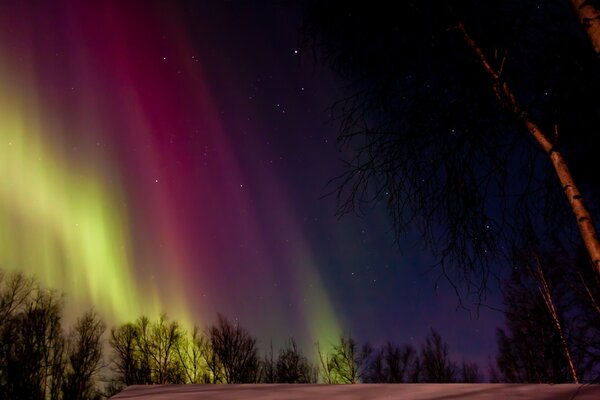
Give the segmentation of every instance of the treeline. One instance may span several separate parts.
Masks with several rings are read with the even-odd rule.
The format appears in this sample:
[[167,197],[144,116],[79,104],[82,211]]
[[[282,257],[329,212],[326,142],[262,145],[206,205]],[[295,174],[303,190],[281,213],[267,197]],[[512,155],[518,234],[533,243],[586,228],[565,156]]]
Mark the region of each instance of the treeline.
[[[43,288],[32,279],[21,274],[5,274],[0,271],[0,399],[98,399],[108,397],[133,384],[306,383],[348,384],[353,383],[422,383],[481,382],[486,378],[477,363],[451,359],[448,345],[433,328],[420,347],[389,342],[379,346],[358,343],[352,336],[341,335],[335,343],[316,343],[316,360],[308,360],[291,337],[277,352],[271,344],[265,353],[260,353],[256,338],[239,324],[219,315],[214,323],[205,328],[184,329],[179,323],[163,315],[154,320],[144,316],[108,330],[97,313],[90,311],[81,316],[68,331],[63,328],[63,298],[58,292]],[[561,259],[554,255],[550,258],[534,258],[535,264],[530,266],[531,258],[515,258],[514,272],[506,291],[507,327],[498,331],[499,352],[495,364],[489,366],[489,379],[495,382],[558,382],[592,381],[598,376],[600,345],[599,339],[600,312],[592,313],[599,291],[588,286],[575,287],[554,265]],[[588,314],[573,311],[582,308],[586,304]],[[580,282],[588,282],[582,275]]]
[[63,297],[55,291],[42,288],[32,279],[19,274],[6,274],[0,271],[0,399],[94,399],[101,398],[101,393],[96,384],[96,377],[102,365],[102,335],[105,330],[104,324],[97,314],[91,311],[79,318],[71,330],[65,333],[62,326]]
[[316,363],[311,362],[300,350],[292,337],[275,355],[271,344],[267,353],[260,357],[256,338],[238,324],[234,324],[220,314],[217,321],[202,332],[196,327],[189,333],[180,327],[176,321],[170,321],[163,315],[154,322],[144,317],[111,330],[109,341],[112,357],[113,384],[118,388],[134,384],[208,384],[267,383],[314,383],[343,384],[365,382],[376,383],[425,382],[478,382],[483,379],[477,364],[464,362],[458,363],[450,359],[447,345],[436,331],[432,330],[419,352],[411,345],[399,345],[389,342],[379,348],[366,344],[361,346],[351,336],[342,336],[325,350],[317,343],[318,359]]
[[318,362],[312,363],[304,356],[292,337],[276,355],[271,346],[268,352],[260,358],[256,338],[240,326],[219,315],[216,322],[202,334],[197,327],[189,334],[174,321],[169,321],[164,315],[152,323],[146,316],[111,330],[109,342],[113,355],[115,381],[124,386],[133,384],[188,383],[218,384],[223,383],[318,383],[340,384],[366,382],[372,383],[429,382],[476,382],[483,379],[476,364],[463,362],[459,364],[451,360],[448,353],[448,346],[434,329],[419,351],[408,345],[397,345],[390,342],[378,348],[366,344],[361,347],[352,337],[342,336],[325,351],[318,345]]
[[432,329],[419,351],[408,344],[398,345],[390,341],[379,347],[373,347],[367,343],[361,347],[353,338],[346,336],[341,336],[328,352],[322,352],[318,345],[319,362],[321,377],[327,384],[381,383],[474,383],[483,381],[483,376],[477,364],[464,361],[458,363],[450,357],[448,344],[444,342],[437,330]]
[[336,343],[317,343],[318,358],[313,363],[304,355],[293,338],[289,338],[282,348],[274,352],[272,343],[264,354],[260,354],[256,338],[240,325],[219,314],[216,321],[203,330],[196,326],[190,332],[164,314],[153,321],[145,316],[108,330],[97,312],[90,311],[81,316],[70,330],[63,329],[63,297],[57,291],[43,288],[33,279],[20,274],[0,273],[0,399],[98,399],[108,397],[133,384],[305,383],[414,382],[477,382],[483,378],[477,365],[464,362],[458,363],[450,359],[447,345],[434,329],[419,350],[409,345],[399,345],[389,342],[382,346],[361,345],[351,336],[340,336]]

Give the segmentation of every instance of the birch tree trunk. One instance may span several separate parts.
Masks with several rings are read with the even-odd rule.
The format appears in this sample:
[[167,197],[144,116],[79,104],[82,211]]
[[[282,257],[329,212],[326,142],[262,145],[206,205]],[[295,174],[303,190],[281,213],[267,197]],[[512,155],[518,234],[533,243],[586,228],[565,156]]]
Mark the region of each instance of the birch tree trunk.
[[580,23],[586,32],[592,43],[596,56],[600,59],[600,10],[595,5],[593,0],[571,0],[571,3],[576,13]]
[[534,254],[536,262],[537,273],[530,271],[537,281],[538,288],[550,315],[554,323],[557,332],[559,336],[568,365],[570,373],[574,383],[578,384],[580,383],[576,368],[565,336],[558,312],[555,306],[550,289],[544,274],[541,262],[537,254]]
[[[496,70],[489,62],[479,45],[470,37],[463,24],[459,22],[457,29],[461,32],[466,43],[476,54],[483,67],[492,79],[495,93],[500,103],[510,109],[524,123],[532,137],[549,157],[578,224],[579,231],[590,258],[598,275],[600,275],[600,242],[590,214],[584,203],[583,198],[576,184],[565,159],[546,134],[541,129],[537,123],[530,117],[517,101],[514,94],[506,82],[501,79],[501,70]],[[581,3],[585,6],[578,9],[582,10],[585,8],[588,1],[574,1],[573,2]],[[596,34],[600,38],[600,25]],[[600,20],[594,19],[598,24]],[[597,44],[600,46],[600,39]]]

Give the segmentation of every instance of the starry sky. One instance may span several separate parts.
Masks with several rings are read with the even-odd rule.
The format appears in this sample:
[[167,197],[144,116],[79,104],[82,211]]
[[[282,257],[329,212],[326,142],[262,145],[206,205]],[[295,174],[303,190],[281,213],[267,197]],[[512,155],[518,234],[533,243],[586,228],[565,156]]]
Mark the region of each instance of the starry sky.
[[[449,344],[453,356],[480,362],[484,371],[495,352],[495,329],[503,323],[501,314],[482,308],[477,316],[459,308],[455,291],[428,267],[435,262],[410,234],[396,246],[385,210],[376,208],[361,216],[335,217],[336,199],[328,195],[328,181],[342,171],[342,160],[348,155],[336,145],[336,127],[327,110],[342,94],[341,83],[298,42],[303,9],[294,2],[189,1],[88,1],[7,1],[0,6],[0,268],[33,274],[44,284],[66,293],[66,321],[94,306],[110,325],[163,312],[187,325],[211,323],[218,312],[238,321],[256,336],[264,349],[272,338],[275,347],[292,334],[308,352],[316,340],[326,344],[342,332],[378,344],[388,340],[419,346],[433,326]],[[498,302],[498,293],[490,292],[489,303]]]

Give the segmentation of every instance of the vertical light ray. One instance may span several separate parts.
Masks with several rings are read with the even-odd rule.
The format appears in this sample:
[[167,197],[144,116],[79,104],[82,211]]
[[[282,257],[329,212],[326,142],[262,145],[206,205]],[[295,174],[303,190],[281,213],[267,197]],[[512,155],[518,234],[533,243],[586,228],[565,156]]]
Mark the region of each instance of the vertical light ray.
[[[132,318],[141,312],[136,291],[130,275],[127,230],[127,221],[122,209],[117,188],[110,188],[90,170],[80,165],[72,165],[46,142],[53,135],[60,136],[62,132],[48,132],[40,112],[29,107],[36,101],[23,101],[20,93],[15,93],[0,81],[0,172],[0,265],[6,269],[34,273],[44,284],[66,291],[74,304],[92,305],[120,320]],[[2,76],[17,76],[3,73]]]
[[[310,345],[319,340],[324,345],[336,339],[341,327],[316,261],[316,249],[311,249],[282,189],[283,176],[242,163],[246,150],[258,159],[262,156],[259,146],[242,147],[231,130],[240,124],[225,119],[215,100],[211,79],[202,68],[203,56],[197,53],[178,13],[130,4],[65,2],[53,9],[53,16],[65,23],[54,27],[52,38],[25,34],[24,47],[38,48],[39,54],[0,68],[1,77],[10,76],[13,83],[0,82],[0,267],[34,273],[48,285],[64,291],[76,314],[93,304],[111,324],[134,319],[143,313],[155,315],[162,311],[187,326],[212,320],[216,309],[247,310],[241,321],[253,325],[268,321],[273,335],[286,326],[300,327],[304,331],[292,332]],[[278,232],[286,232],[293,242],[288,250],[271,246]],[[266,219],[259,211],[255,199],[262,198],[273,211]],[[276,288],[268,282],[284,274],[285,284]],[[285,303],[291,297],[298,308],[291,314]],[[43,3],[33,7],[33,14],[45,15]],[[62,61],[54,60],[56,43],[69,51],[56,53]],[[210,162],[203,164],[204,148],[210,149]],[[248,180],[263,181],[255,187],[243,186]],[[257,302],[260,293],[267,301]]]

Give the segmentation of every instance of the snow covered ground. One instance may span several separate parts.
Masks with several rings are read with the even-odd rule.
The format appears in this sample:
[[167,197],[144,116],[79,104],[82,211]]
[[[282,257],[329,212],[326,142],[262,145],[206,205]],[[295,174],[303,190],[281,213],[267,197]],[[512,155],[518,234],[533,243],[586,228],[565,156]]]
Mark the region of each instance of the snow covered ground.
[[600,385],[586,385],[564,384],[559,385],[535,384],[378,384],[332,385],[316,384],[312,385],[288,384],[247,384],[245,385],[133,385],[111,399],[188,400],[196,399],[233,400],[281,400],[322,399],[401,400],[459,400],[463,399],[486,400],[534,399],[539,400],[600,400]]

